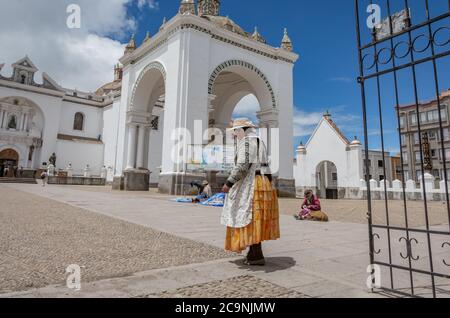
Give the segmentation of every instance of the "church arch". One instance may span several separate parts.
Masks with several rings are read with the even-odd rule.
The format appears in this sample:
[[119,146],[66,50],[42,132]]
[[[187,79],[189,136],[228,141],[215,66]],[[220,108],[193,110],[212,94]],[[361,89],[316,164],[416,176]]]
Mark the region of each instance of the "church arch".
[[[142,103],[144,103],[151,98],[154,93],[154,88],[157,88],[158,82],[164,86],[163,91],[165,91],[165,86],[167,74],[164,66],[159,62],[156,61],[149,64],[142,70],[134,84],[131,97],[130,106],[130,110],[136,110],[143,107]],[[156,97],[155,104],[161,95]],[[153,106],[151,102],[149,106]]]
[[[260,103],[264,108],[268,108],[269,104],[273,108],[277,108],[277,104],[275,94],[273,90],[272,86],[269,81],[265,74],[258,68],[252,64],[248,62],[241,60],[233,59],[222,63],[214,69],[209,79],[208,86],[208,92],[210,95],[214,95],[214,85],[217,79],[223,72],[228,71],[233,71],[246,79],[253,87],[257,93],[257,97]],[[249,74],[256,75],[257,80],[253,79]],[[265,91],[261,88],[264,87]]]

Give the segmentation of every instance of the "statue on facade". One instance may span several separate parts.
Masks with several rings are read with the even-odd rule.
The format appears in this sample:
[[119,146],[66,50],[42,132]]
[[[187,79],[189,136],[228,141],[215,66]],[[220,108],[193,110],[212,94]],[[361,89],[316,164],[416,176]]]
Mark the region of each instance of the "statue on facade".
[[55,153],[53,153],[49,159],[50,164],[52,164],[55,168],[56,166],[56,160],[57,158]]
[[70,162],[66,169],[67,175],[67,177],[73,177],[73,170],[72,165]]
[[91,176],[91,170],[89,164],[87,164],[84,170],[84,177],[86,178],[90,178]]
[[101,170],[101,178],[103,179],[107,179],[108,170],[107,170],[106,166],[103,166]]
[[17,127],[17,125],[16,116],[11,116],[10,120],[8,124],[8,128],[11,129],[16,129]]
[[51,163],[50,163],[47,168],[47,175],[50,176],[54,176],[55,174],[55,166]]

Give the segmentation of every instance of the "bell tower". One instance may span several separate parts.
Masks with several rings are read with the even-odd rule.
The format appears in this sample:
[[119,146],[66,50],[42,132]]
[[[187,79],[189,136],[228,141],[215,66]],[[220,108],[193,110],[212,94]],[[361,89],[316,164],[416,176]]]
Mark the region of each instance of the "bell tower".
[[198,3],[198,14],[199,16],[208,15],[215,16],[219,16],[220,12],[220,0],[199,0]]

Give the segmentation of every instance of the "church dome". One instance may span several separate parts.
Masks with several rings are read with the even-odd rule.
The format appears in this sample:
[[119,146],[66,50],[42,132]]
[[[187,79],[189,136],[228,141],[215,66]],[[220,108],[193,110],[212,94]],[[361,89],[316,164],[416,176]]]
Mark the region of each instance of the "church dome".
[[355,137],[355,139],[349,144],[352,146],[358,146],[362,145],[360,141]]
[[120,91],[121,87],[121,80],[117,80],[112,82],[111,82],[104,85],[95,92],[96,95],[101,96],[107,95],[111,92]]
[[250,35],[250,34],[244,31],[241,27],[228,17],[219,16],[207,15],[205,15],[201,16],[219,27],[247,37],[251,36]]

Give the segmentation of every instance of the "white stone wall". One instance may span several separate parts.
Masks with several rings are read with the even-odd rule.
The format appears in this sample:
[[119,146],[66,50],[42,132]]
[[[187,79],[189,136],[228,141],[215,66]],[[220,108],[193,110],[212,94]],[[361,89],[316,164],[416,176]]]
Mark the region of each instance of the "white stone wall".
[[[424,191],[423,189],[424,185],[421,179],[418,184],[413,180],[409,180],[405,182],[405,186],[403,188],[403,183],[399,180],[394,180],[392,184],[388,181],[383,181],[379,182],[373,179],[370,182],[371,195],[373,200],[384,200],[387,194],[389,200],[403,200],[404,193],[406,195],[406,199],[410,201],[417,200],[424,200]],[[432,175],[425,173],[425,192],[427,201],[446,201],[446,192],[445,181],[436,182],[435,178]],[[365,180],[360,180],[360,190],[357,198],[367,198],[367,184]]]
[[104,156],[104,164],[110,172],[107,181],[112,182],[112,177],[116,171],[117,148],[119,133],[120,132],[119,125],[120,103],[120,99],[113,102],[115,103],[108,106],[103,109],[103,130]]
[[103,163],[104,148],[102,144],[86,142],[78,142],[58,140],[56,145],[57,161],[57,169],[65,169],[71,162],[74,175],[83,175],[84,169],[88,164],[92,175],[100,176],[101,170]]
[[[62,107],[61,116],[59,124],[59,133],[64,134],[82,137],[93,138],[97,139],[99,135],[102,135],[103,117],[103,109],[101,108],[86,105],[73,103],[68,101],[62,101]],[[84,116],[84,123],[82,131],[75,130],[73,129],[74,121],[74,117],[77,112],[81,112]]]
[[[33,164],[32,168],[40,168],[43,162],[48,162],[48,160],[54,152],[57,156],[57,169],[64,169],[71,162],[75,172],[83,170],[86,164],[90,164],[93,169],[96,173],[100,174],[100,169],[103,165],[103,144],[92,143],[88,142],[74,142],[58,140],[57,138],[58,134],[63,134],[97,139],[102,134],[103,128],[103,111],[101,108],[89,106],[72,102],[63,101],[63,97],[64,93],[30,86],[26,86],[15,83],[5,82],[9,87],[2,86],[0,81],[0,98],[11,97],[16,97],[25,98],[38,108],[42,114],[42,118],[38,119],[43,122],[37,125],[42,128],[42,135],[43,145],[41,149],[35,149]],[[11,148],[15,150],[19,153],[20,159],[19,165],[27,168],[29,146],[21,143],[0,143],[0,151],[4,149]],[[73,126],[74,114],[81,111],[85,116],[84,130],[80,132],[73,130]],[[14,132],[6,132],[9,134],[14,134]]]

